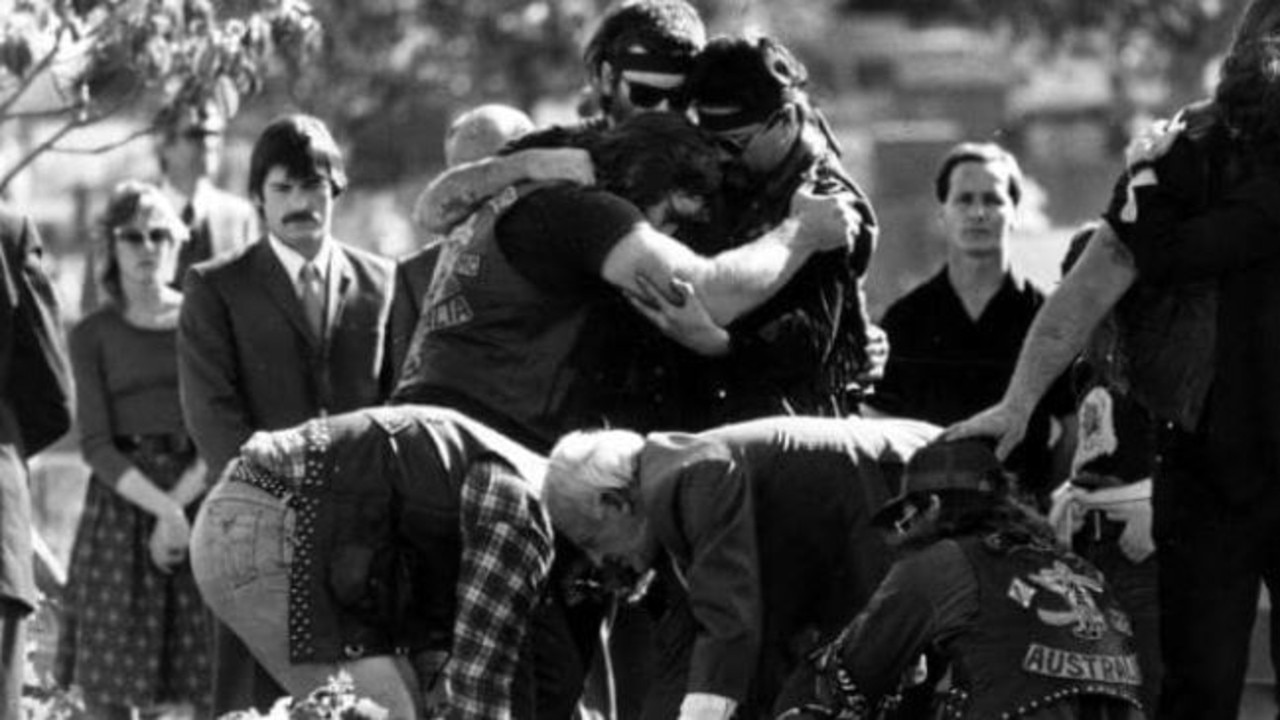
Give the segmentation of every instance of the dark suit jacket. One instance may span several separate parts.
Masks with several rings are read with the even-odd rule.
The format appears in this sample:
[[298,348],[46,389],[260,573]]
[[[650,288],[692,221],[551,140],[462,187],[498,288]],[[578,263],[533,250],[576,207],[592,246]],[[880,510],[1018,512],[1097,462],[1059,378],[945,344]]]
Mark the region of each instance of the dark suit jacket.
[[18,601],[33,610],[36,602],[31,535],[31,509],[25,460],[67,433],[72,420],[70,374],[56,299],[41,266],[42,247],[33,223],[0,207],[0,362],[0,598]]
[[424,303],[424,298],[429,289],[440,253],[441,244],[437,243],[420,250],[400,260],[396,268],[394,300],[391,311],[389,333],[392,375],[390,387],[394,388],[398,382],[405,358]]
[[799,648],[814,633],[828,637],[848,622],[871,596],[890,564],[886,547],[870,523],[871,515],[897,491],[897,477],[905,460],[938,431],[934,426],[913,421],[788,417],[775,417],[718,428],[701,434],[657,433],[649,435],[639,462],[641,502],[652,532],[678,572],[658,631],[660,679],[646,706],[645,717],[675,717],[684,692],[714,693],[745,703],[738,717],[755,718],[755,709],[767,710],[782,681],[797,662]]
[[239,252],[195,266],[186,277],[178,339],[180,386],[185,422],[215,476],[254,430],[287,428],[324,413],[343,412],[381,403],[389,387],[385,332],[392,299],[394,267],[391,261],[337,243],[329,280],[329,324],[324,343],[310,331],[293,284],[265,238]]

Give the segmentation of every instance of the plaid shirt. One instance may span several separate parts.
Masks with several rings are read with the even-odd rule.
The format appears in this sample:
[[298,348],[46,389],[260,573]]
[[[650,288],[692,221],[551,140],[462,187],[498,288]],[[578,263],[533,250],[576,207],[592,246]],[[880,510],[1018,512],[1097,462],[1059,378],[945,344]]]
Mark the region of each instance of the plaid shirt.
[[508,720],[511,716],[511,689],[525,627],[553,559],[553,538],[550,521],[531,488],[502,463],[478,462],[471,469],[464,482],[461,500],[463,554],[458,589],[458,611],[454,626],[453,652],[444,674],[450,691],[451,719]]

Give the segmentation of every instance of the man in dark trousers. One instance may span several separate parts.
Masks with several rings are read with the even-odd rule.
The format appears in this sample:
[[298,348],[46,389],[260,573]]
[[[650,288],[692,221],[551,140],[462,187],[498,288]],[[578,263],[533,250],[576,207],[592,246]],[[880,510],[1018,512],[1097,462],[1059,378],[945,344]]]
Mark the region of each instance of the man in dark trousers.
[[656,631],[660,673],[645,705],[645,717],[720,720],[730,717],[755,718],[768,709],[784,678],[818,637],[831,637],[867,601],[889,564],[888,552],[870,525],[871,513],[891,497],[903,464],[939,429],[918,421],[779,417],[731,425],[698,434],[654,433],[647,436],[618,429],[566,435],[553,449],[544,486],[544,501],[556,530],[599,564],[667,575]]
[[[392,298],[393,263],[336,241],[330,233],[333,204],[348,184],[341,153],[325,126],[315,117],[291,114],[267,126],[251,154],[249,188],[267,235],[242,251],[197,266],[188,274],[179,326],[179,376],[185,420],[214,479],[254,431],[287,428],[316,416],[352,410],[382,402],[389,382],[385,332]],[[220,713],[256,705],[265,711],[283,691],[258,670],[241,643],[224,631],[215,650],[214,711]]]
[[26,459],[54,442],[70,429],[72,412],[70,373],[55,294],[41,266],[42,244],[33,222],[0,205],[0,274],[4,278],[0,293],[0,717],[21,718],[20,702],[26,655],[26,617],[36,608],[37,596],[33,570],[31,507]]

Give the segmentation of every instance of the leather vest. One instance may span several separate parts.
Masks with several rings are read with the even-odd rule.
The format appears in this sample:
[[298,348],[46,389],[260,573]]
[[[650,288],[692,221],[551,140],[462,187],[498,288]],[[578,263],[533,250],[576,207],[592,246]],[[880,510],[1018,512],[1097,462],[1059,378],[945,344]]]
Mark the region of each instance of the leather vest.
[[945,718],[1009,719],[1022,717],[1074,696],[1109,696],[1141,708],[1138,698],[1141,675],[1136,654],[1129,646],[1133,628],[1104,582],[1100,572],[1076,556],[1039,542],[1019,543],[999,534],[960,540],[959,545],[972,566],[979,586],[979,613],[972,627],[957,637],[951,656],[954,687]]
[[[546,184],[528,184],[504,190],[458,227],[445,239],[433,282],[408,351],[401,380],[392,397],[398,402],[438,401],[440,392],[464,397],[460,404],[470,412],[482,408],[485,421],[523,440],[549,446],[566,430],[569,399],[579,372],[571,361],[589,313],[581,295],[548,293],[528,280],[507,260],[497,241],[494,227],[504,211],[530,193],[545,188]],[[513,425],[524,431],[515,434]]]
[[291,565],[289,609],[290,656],[294,662],[325,662],[380,654],[418,652],[427,649],[447,650],[451,646],[462,551],[461,496],[464,480],[473,463],[485,459],[500,461],[531,481],[529,493],[535,497],[544,461],[525,448],[453,411],[441,407],[379,407],[322,419],[309,423],[306,478],[287,500],[295,510],[294,559]]

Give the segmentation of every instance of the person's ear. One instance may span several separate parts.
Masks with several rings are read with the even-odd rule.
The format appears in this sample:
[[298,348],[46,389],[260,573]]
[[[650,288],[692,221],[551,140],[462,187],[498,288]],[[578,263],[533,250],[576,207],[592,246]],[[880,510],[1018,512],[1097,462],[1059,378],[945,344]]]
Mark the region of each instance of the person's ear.
[[613,96],[618,73],[612,65],[607,61],[602,61],[598,72],[595,78],[597,91],[600,96],[605,97]]
[[935,493],[931,493],[929,497],[928,505],[923,514],[926,519],[932,522],[937,520],[941,512],[941,502],[940,497]]

